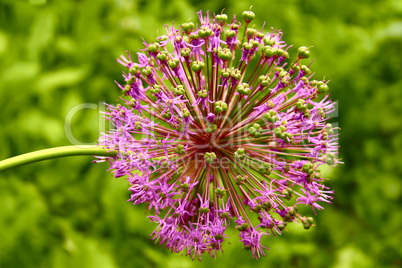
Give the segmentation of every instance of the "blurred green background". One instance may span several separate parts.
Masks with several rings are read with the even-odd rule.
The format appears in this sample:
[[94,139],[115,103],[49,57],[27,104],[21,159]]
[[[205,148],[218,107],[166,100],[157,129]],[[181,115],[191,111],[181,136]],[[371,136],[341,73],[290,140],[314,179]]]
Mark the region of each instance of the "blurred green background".
[[290,227],[290,232],[278,237],[269,236],[266,241],[270,248],[266,257],[256,261],[243,249],[235,232],[229,234],[233,238],[224,247],[224,253],[215,260],[205,256],[201,263],[168,251],[152,242],[149,236],[155,226],[146,219],[144,207],[132,205],[125,200],[129,198],[128,183],[123,179],[115,179],[106,171],[108,164],[93,164],[91,157],[66,158],[34,164],[0,173],[0,267],[271,267],[402,267],[402,222],[401,199],[402,181],[402,1],[396,0],[322,1],[318,0],[226,1],[165,0],[141,1],[119,0],[0,0],[0,159],[40,149],[71,144],[65,134],[65,118],[70,110],[82,103],[92,104],[96,109],[81,109],[72,119],[72,133],[77,140],[84,142],[96,142],[99,127],[99,109],[102,102],[115,103],[120,93],[113,80],[120,80],[122,68],[114,59],[127,50],[136,51],[141,47],[142,37],[148,42],[164,31],[163,24],[182,23],[191,17],[196,21],[199,9],[220,13],[224,7],[227,15],[240,14],[252,4],[257,17],[253,23],[284,30],[284,40],[295,46],[289,50],[293,57],[298,46],[314,46],[311,50],[315,62],[312,67],[318,78],[330,79],[331,97],[340,104],[334,121],[341,127],[341,156],[345,164],[331,171],[329,185],[335,192],[335,201],[317,214],[317,226],[307,231],[296,225]]

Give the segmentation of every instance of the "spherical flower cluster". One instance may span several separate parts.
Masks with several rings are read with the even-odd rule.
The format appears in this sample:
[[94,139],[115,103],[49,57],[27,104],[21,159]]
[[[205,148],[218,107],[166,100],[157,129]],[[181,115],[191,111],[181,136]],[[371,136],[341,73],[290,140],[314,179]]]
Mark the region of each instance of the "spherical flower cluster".
[[262,245],[260,238],[281,233],[289,222],[297,222],[308,230],[313,224],[313,219],[298,214],[298,205],[312,206],[314,213],[322,208],[323,201],[329,203],[333,193],[324,185],[319,166],[324,164],[333,165],[338,163],[338,135],[326,120],[335,107],[328,94],[328,81],[313,80],[309,66],[301,64],[311,56],[308,47],[300,47],[292,62],[288,52],[289,47],[282,39],[282,31],[255,29],[249,26],[255,15],[252,11],[244,11],[242,23],[234,16],[230,23],[226,14],[213,15],[199,11],[199,23],[186,22],[177,28],[166,26],[166,35],[158,37],[154,43],[144,43],[145,48],[138,53],[138,63],[129,54],[116,60],[127,69],[123,73],[124,83],[117,83],[124,95],[117,106],[108,105],[105,115],[114,127],[99,139],[99,145],[118,152],[116,157],[99,157],[100,161],[109,160],[115,177],[126,176],[130,184],[131,197],[129,201],[135,204],[146,203],[151,219],[157,226],[151,238],[170,249],[200,259],[203,252],[215,257],[228,237],[225,230],[233,223],[245,248],[256,258],[265,255],[266,246]]

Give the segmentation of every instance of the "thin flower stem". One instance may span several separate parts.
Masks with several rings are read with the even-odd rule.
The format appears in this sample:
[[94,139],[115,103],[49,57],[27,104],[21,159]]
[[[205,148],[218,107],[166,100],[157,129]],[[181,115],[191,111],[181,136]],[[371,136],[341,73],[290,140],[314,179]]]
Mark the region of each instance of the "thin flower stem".
[[76,146],[68,146],[58,147],[42,150],[32,152],[10,158],[0,161],[0,171],[1,171],[36,162],[46,160],[62,157],[69,156],[89,155],[96,156],[105,156],[114,157],[117,155],[117,151],[103,148],[98,146],[89,146],[87,145],[78,147]]

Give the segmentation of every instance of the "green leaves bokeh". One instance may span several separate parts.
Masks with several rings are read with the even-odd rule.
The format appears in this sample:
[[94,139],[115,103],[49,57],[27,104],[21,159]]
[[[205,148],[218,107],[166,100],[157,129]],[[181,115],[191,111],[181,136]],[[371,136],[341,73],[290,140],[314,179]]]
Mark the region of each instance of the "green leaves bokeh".
[[266,31],[271,27],[284,30],[284,40],[295,46],[288,50],[293,57],[300,46],[311,46],[311,57],[316,59],[311,68],[317,77],[330,79],[331,96],[339,105],[332,121],[341,128],[341,156],[345,164],[328,172],[330,179],[329,186],[336,191],[333,205],[324,204],[325,209],[316,216],[317,225],[308,231],[294,224],[281,238],[270,236],[265,243],[271,248],[264,259],[254,261],[238,242],[237,234],[233,230],[231,242],[225,244],[225,254],[215,261],[206,256],[201,263],[168,251],[152,242],[149,236],[155,226],[149,223],[143,206],[133,206],[124,200],[129,198],[128,183],[123,179],[115,179],[106,171],[108,164],[92,164],[92,157],[74,157],[39,163],[0,173],[0,267],[207,267],[213,265],[224,267],[402,267],[401,227],[402,153],[402,4],[399,0],[320,1],[316,0],[228,1],[163,0],[145,1],[113,0],[0,0],[0,159],[40,149],[71,144],[65,133],[65,118],[75,106],[85,103],[92,105],[75,113],[71,123],[71,132],[79,142],[94,143],[104,127],[98,115],[103,102],[115,103],[120,93],[113,80],[121,80],[121,67],[114,59],[129,49],[135,55],[142,42],[142,37],[149,42],[164,32],[163,24],[182,23],[191,17],[194,22],[198,19],[196,13],[200,9],[218,13],[224,8],[229,17],[234,14],[240,15],[252,5],[257,18],[251,23],[261,26],[267,20]]

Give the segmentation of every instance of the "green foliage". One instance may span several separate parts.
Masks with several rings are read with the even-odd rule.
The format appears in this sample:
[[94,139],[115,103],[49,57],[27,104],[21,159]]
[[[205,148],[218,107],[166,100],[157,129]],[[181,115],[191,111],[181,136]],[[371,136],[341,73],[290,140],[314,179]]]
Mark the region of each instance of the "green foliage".
[[[252,1],[255,16],[250,25],[255,24],[257,29],[267,20],[265,31],[272,27],[283,30],[285,40],[294,46],[288,51],[295,56],[299,47],[308,46],[309,58],[303,60],[306,65],[316,58],[311,68],[317,80],[328,79],[332,98],[340,103],[331,123],[341,128],[341,156],[345,164],[333,169],[321,170],[329,175],[331,188],[335,189],[335,198],[332,205],[324,204],[325,210],[318,213],[315,226],[306,231],[303,226],[289,225],[290,234],[268,238],[270,247],[266,257],[256,262],[238,243],[234,230],[230,242],[225,244],[225,254],[215,261],[207,257],[200,263],[167,251],[150,240],[149,235],[156,226],[148,222],[142,206],[135,207],[125,201],[129,197],[128,184],[124,179],[114,179],[106,172],[107,164],[92,164],[90,157],[68,158],[39,163],[0,173],[0,267],[207,267],[211,266],[230,267],[398,267],[402,265],[401,231],[402,123],[402,26],[400,21],[402,5],[396,0],[322,1],[315,0],[267,1]],[[197,22],[196,12],[201,9],[219,13],[224,7],[229,21],[234,12],[240,20],[242,12],[249,9],[251,1],[201,1],[187,0],[121,1],[103,0],[61,1],[32,0],[26,1],[0,0],[0,159],[39,149],[70,144],[65,131],[67,127],[78,142],[95,143],[99,133],[106,128],[98,113],[104,109],[103,102],[115,103],[120,93],[113,80],[121,81],[121,67],[114,59],[130,49],[134,58],[143,38],[148,42],[156,41],[157,31],[161,34],[165,24],[178,23]],[[83,103],[88,104],[65,123],[70,111]]]

